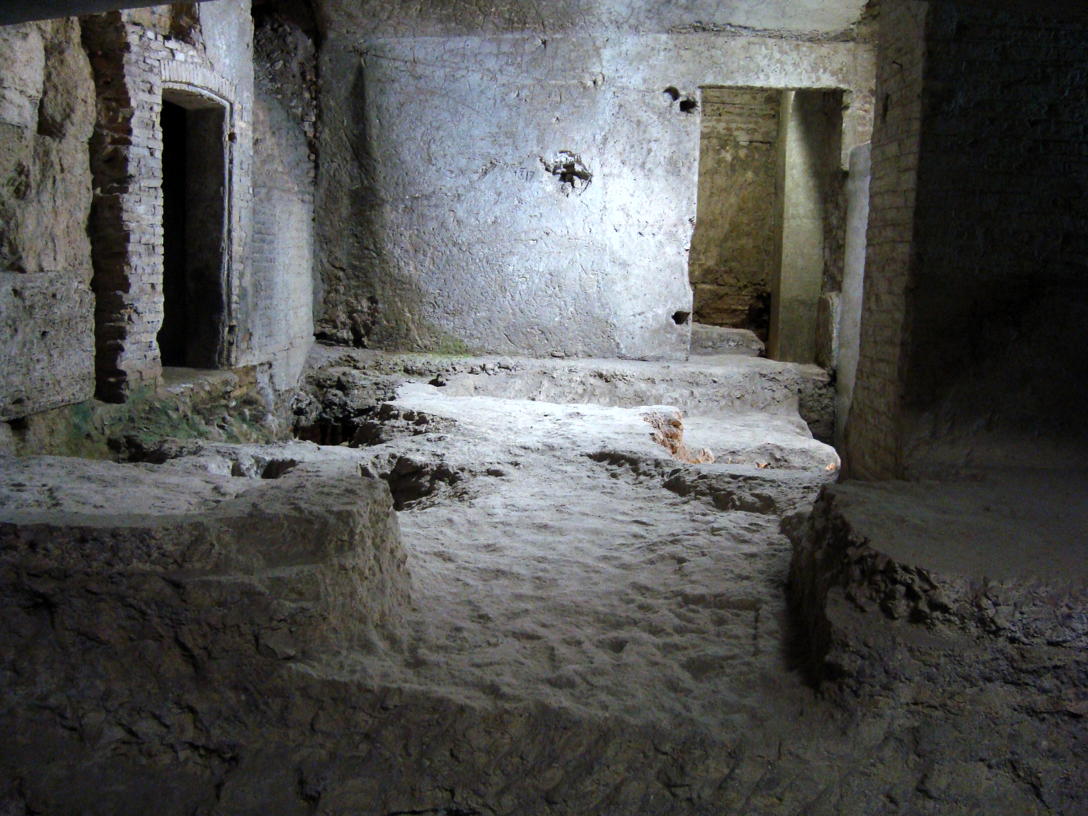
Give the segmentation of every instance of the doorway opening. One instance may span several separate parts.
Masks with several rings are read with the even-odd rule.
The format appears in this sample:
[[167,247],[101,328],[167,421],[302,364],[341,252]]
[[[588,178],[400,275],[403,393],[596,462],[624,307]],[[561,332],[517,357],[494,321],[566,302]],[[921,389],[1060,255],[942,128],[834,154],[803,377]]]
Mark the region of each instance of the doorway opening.
[[840,164],[843,92],[839,90],[786,90],[773,88],[708,86],[701,88],[701,127],[696,222],[689,258],[689,274],[693,292],[693,318],[698,324],[750,331],[767,344],[768,356],[783,360],[812,363],[816,356],[817,312],[826,277],[841,265],[841,219],[839,215],[843,185]]
[[165,89],[161,118],[163,138],[163,225],[164,235],[163,324],[157,336],[162,365],[213,369],[225,364],[227,209],[227,106],[211,97],[176,89]]
[[690,279],[694,297],[694,320],[701,324],[751,330],[766,342],[770,324],[770,289],[774,256],[774,218],[780,90],[761,88],[702,87],[702,100],[697,213],[689,260]]

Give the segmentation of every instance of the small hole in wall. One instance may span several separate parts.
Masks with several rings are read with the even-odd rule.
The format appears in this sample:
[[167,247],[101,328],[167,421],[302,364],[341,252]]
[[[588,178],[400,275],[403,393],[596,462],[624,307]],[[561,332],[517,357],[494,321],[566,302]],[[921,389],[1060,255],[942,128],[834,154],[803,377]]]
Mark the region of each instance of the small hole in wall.
[[580,156],[568,150],[562,150],[557,153],[554,161],[547,161],[542,156],[540,160],[546,170],[558,179],[561,191],[564,195],[568,195],[573,191],[580,194],[588,187],[592,180],[593,175],[584,164]]
[[681,112],[688,113],[693,113],[698,107],[698,102],[694,99],[689,97],[679,101],[679,108]]
[[673,101],[678,100],[680,96],[680,92],[675,86],[669,86],[664,89],[663,93],[667,96]]
[[690,319],[690,312],[686,311],[677,311],[673,313],[672,318],[673,322],[678,325],[684,325],[688,323]]

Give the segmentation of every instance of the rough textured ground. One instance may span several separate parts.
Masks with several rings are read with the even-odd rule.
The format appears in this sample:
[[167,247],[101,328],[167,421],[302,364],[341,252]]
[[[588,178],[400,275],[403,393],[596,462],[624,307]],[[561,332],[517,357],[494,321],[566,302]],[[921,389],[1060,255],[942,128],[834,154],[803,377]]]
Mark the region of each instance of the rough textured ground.
[[[625,403],[630,395],[676,390],[676,372],[668,367],[619,378],[597,364],[564,373],[517,360],[526,388],[570,395],[592,385],[611,406],[494,394],[514,381],[507,368],[484,372],[485,363],[421,361],[415,382],[405,383],[404,360],[327,368],[312,379],[342,385],[299,400],[299,427],[346,435],[355,445],[253,445],[169,439],[142,449],[150,464],[124,466],[59,459],[4,460],[0,549],[4,694],[0,725],[11,737],[1,757],[0,812],[219,814],[926,814],[975,813],[1076,814],[1083,800],[1077,739],[1083,711],[1045,705],[1049,663],[1030,650],[1005,663],[982,631],[966,652],[962,636],[922,661],[909,649],[867,652],[887,670],[899,654],[913,655],[895,674],[856,671],[849,683],[828,676],[819,695],[792,666],[807,653],[791,640],[785,588],[792,549],[779,524],[796,536],[820,487],[835,478],[838,459],[779,398],[760,412],[743,406],[779,394],[785,369],[760,381],[761,361],[753,359],[720,376],[736,400],[713,416],[686,415],[684,444],[714,453],[714,463],[682,463],[654,439],[648,415],[676,419],[676,405]],[[879,615],[858,622],[852,643],[931,637],[907,612],[890,633]],[[168,556],[133,561],[125,553],[161,551]],[[983,659],[967,671],[955,658],[960,653]]]
[[1016,812],[1032,807],[1059,813],[1085,813],[1088,806],[1088,618],[1088,571],[1085,559],[1088,513],[1081,499],[1085,482],[1083,471],[992,472],[971,482],[849,482],[826,489],[806,523],[787,522],[796,545],[791,571],[791,592],[803,630],[808,672],[829,692],[866,710],[875,708],[929,719],[943,766],[932,769],[957,791],[957,809],[970,803],[982,812]]
[[[839,460],[833,450],[811,439],[799,421],[747,415],[702,425],[686,440],[734,464],[683,465],[653,441],[644,414],[669,408],[621,408],[484,397],[448,396],[443,388],[420,384],[401,387],[394,406],[402,412],[454,421],[444,433],[398,439],[369,449],[373,470],[389,478],[397,499],[430,490],[400,515],[418,600],[407,662],[392,662],[380,672],[386,682],[432,688],[462,698],[535,701],[581,714],[612,715],[663,726],[687,723],[711,729],[735,727],[739,715],[757,715],[765,677],[782,672],[783,571],[789,544],[778,532],[778,512],[811,501],[821,482],[833,476]],[[767,478],[770,461],[787,470],[781,479]]]

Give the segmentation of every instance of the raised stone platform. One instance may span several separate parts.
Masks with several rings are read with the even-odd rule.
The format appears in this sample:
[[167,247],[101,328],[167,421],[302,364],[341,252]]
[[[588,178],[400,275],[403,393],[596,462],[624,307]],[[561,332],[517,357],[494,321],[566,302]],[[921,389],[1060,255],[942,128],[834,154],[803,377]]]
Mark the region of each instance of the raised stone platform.
[[52,457],[0,458],[0,730],[7,736],[0,764],[0,810],[57,813],[149,813],[165,806],[172,812],[250,812],[208,802],[216,777],[237,762],[239,740],[262,746],[283,745],[273,735],[284,728],[300,731],[315,712],[290,714],[313,663],[349,649],[364,650],[378,638],[395,637],[401,611],[409,602],[408,575],[387,485],[359,475],[358,466],[279,463],[278,478],[254,479],[191,473],[165,466],[131,465]]
[[[212,636],[203,628],[211,619],[248,630],[257,645],[271,637],[294,657],[335,643],[341,647],[370,639],[374,629],[395,625],[400,610],[408,601],[408,578],[395,515],[385,483],[363,477],[354,462],[300,463],[290,460],[264,462],[260,478],[239,478],[144,464],[120,464],[58,457],[0,458],[0,591],[7,602],[32,596],[49,608],[53,628],[69,624],[76,630],[97,618],[120,597],[132,613],[139,595],[133,587],[156,581],[173,588],[168,600],[158,597],[154,608],[139,610],[139,620],[115,620],[109,636],[114,639],[157,618],[160,636],[170,638],[170,628],[189,627],[192,637]],[[13,653],[20,648],[19,615],[7,616],[6,644]],[[201,648],[213,653],[219,646],[210,641]]]
[[1083,500],[1088,473],[1028,471],[990,475],[972,482],[848,482],[826,487],[806,525],[791,525],[794,548],[790,582],[793,602],[804,630],[808,668],[814,679],[857,694],[889,694],[915,683],[971,679],[1015,685],[1022,706],[1028,700],[1071,717],[1088,717],[1088,505]]
[[[489,357],[446,357],[317,346],[313,349],[305,388],[315,399],[308,405],[296,405],[297,424],[346,425],[347,433],[364,413],[393,398],[398,385],[409,379],[432,383],[457,396],[485,396],[622,407],[670,404],[690,416],[715,417],[750,411],[789,416],[801,415],[817,440],[830,441],[834,426],[834,389],[827,372],[817,366],[775,361],[751,356],[729,355],[695,358],[685,362],[652,362],[635,360]],[[307,437],[315,441],[339,443],[344,437],[337,432],[331,439],[318,433]]]
[[1088,795],[1088,507],[1083,501],[1086,473],[1021,471],[993,474],[973,482],[881,483],[850,482],[826,487],[808,523],[785,523],[795,544],[789,582],[800,661],[825,696],[858,717],[897,723],[886,743],[902,768],[921,771],[913,786],[885,783],[889,803],[917,800],[932,807],[909,812],[958,813],[1082,813]]

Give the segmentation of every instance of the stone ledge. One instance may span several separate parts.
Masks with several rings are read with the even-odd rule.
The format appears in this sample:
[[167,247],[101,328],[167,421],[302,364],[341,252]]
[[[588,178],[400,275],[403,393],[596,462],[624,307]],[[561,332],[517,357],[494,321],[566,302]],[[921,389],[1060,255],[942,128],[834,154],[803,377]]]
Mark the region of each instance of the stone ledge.
[[863,697],[914,696],[922,684],[1016,686],[1021,706],[1080,718],[1088,715],[1088,578],[1084,556],[1087,511],[1081,502],[1068,502],[1083,481],[1066,474],[1019,474],[970,483],[849,482],[826,487],[807,522],[796,516],[784,525],[794,544],[790,586],[802,661],[812,680],[823,685],[829,693]]
[[[278,462],[259,479],[187,473],[155,465],[125,465],[55,457],[4,458],[0,485],[0,601],[7,610],[0,633],[7,655],[19,654],[30,648],[76,663],[97,658],[79,633],[94,629],[93,643],[111,643],[117,652],[106,660],[112,663],[142,641],[171,652],[182,637],[205,659],[242,664],[254,659],[253,650],[272,638],[279,657],[305,659],[371,642],[377,631],[395,629],[402,608],[409,602],[409,580],[390,495],[385,482],[364,478],[351,465]],[[37,631],[35,609],[49,610],[49,633]],[[19,675],[32,685],[48,682],[27,666]]]

